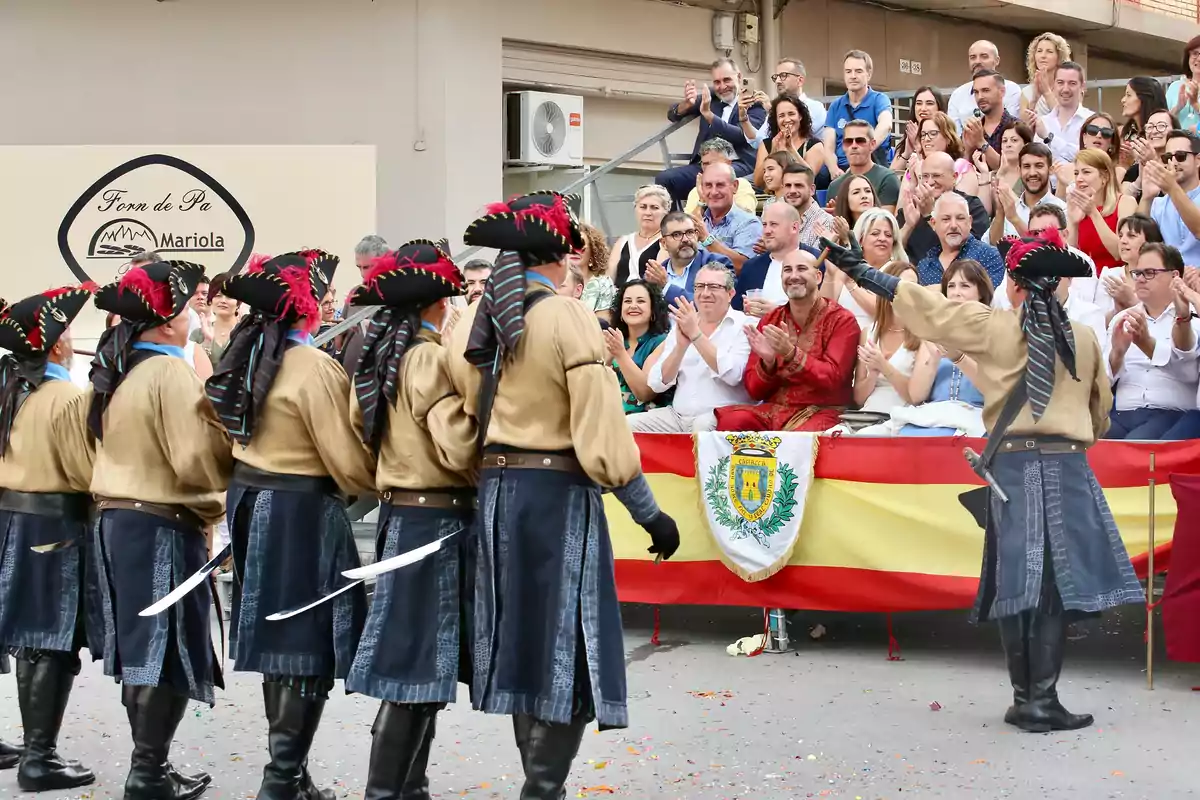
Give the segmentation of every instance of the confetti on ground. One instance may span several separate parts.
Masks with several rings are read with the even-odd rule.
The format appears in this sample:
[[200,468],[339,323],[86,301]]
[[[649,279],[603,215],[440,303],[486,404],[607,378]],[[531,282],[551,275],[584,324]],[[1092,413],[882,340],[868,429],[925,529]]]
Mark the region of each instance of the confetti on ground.
[[615,789],[606,785],[600,785],[598,786],[581,788],[577,796],[581,798],[599,795],[609,795],[617,793]]
[[929,705],[931,711],[938,711],[942,709],[942,707],[940,703],[936,701],[932,701]]
[[721,691],[690,691],[687,693],[694,697],[703,699],[710,698],[718,698],[729,699],[734,697],[734,694],[728,690],[723,690]]

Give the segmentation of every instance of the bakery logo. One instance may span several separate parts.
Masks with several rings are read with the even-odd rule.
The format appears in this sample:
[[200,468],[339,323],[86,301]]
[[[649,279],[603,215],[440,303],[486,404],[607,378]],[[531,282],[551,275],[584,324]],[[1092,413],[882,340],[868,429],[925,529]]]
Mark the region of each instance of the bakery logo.
[[203,264],[210,275],[240,269],[250,255],[254,242],[254,228],[247,214],[235,198],[209,174],[194,165],[173,156],[157,154],[138,157],[111,170],[86,189],[65,215],[58,233],[59,250],[70,269],[82,281],[91,280],[103,284],[119,279],[129,268],[131,260],[142,252],[157,251],[165,260],[184,260]]

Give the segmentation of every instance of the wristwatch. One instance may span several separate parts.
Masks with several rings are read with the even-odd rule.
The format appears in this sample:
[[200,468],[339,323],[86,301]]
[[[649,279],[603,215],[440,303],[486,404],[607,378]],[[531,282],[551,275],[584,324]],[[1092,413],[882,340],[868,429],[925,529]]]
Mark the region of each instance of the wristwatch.
[[710,233],[707,237],[698,244],[703,247],[707,247],[717,240],[716,234]]
[[1043,144],[1049,144],[1054,138],[1054,133],[1048,133],[1043,139]]

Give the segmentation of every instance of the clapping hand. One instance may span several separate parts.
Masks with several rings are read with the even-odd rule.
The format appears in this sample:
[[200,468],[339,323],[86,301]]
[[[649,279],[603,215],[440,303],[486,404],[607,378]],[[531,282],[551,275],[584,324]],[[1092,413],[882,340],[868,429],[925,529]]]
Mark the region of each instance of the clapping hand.
[[1077,226],[1089,215],[1094,205],[1092,201],[1093,196],[1091,192],[1076,185],[1068,189],[1067,208],[1068,221]]
[[1178,183],[1173,169],[1156,160],[1143,164],[1143,192],[1149,192],[1153,186],[1154,195],[1162,193],[1169,193]]
[[699,109],[701,114],[706,120],[711,122],[713,115],[711,108],[712,95],[708,85],[705,83],[701,85],[700,98],[700,104]]
[[763,327],[761,332],[771,346],[774,354],[782,358],[790,354],[795,346],[795,342],[790,333],[786,329],[779,325],[775,324],[768,324]]
[[685,111],[690,110],[696,106],[698,95],[696,82],[693,80],[687,80],[684,86],[684,99]]
[[916,121],[911,120],[906,123],[905,138],[907,152],[914,155],[919,149],[919,144],[918,135],[919,127]]
[[679,297],[674,308],[670,308],[670,314],[679,331],[691,342],[700,336],[700,322],[698,313],[694,305],[685,297]]
[[602,331],[606,348],[611,357],[615,359],[621,359],[622,356],[628,356],[623,335],[614,328],[609,328]]
[[847,220],[842,217],[838,216],[833,219],[833,236],[839,244],[848,245],[851,233],[851,229]]
[[976,169],[980,176],[981,180],[988,180],[991,172],[991,170],[988,164],[983,150],[975,150],[972,155],[972,161]]
[[882,351],[877,344],[868,340],[866,343],[858,347],[858,354],[859,362],[867,368],[870,374],[878,374],[882,372],[887,361],[884,357]]
[[915,187],[913,192],[919,216],[923,217],[932,214],[934,204],[936,199],[933,195],[932,190],[922,182]]
[[993,190],[993,194],[997,204],[1000,208],[1006,219],[1014,219],[1017,199],[1016,195],[1011,185],[1001,182],[998,177],[993,177],[992,182]]
[[973,117],[967,121],[963,127],[963,133],[962,140],[972,149],[980,149],[986,138],[981,120],[978,118]]
[[643,276],[643,279],[649,283],[657,285],[661,288],[665,288],[668,282],[668,277],[665,268],[656,260],[651,259],[647,261]]
[[1123,357],[1136,337],[1139,322],[1139,318],[1133,313],[1133,309],[1126,309],[1115,316],[1112,322],[1112,337],[1111,350]]
[[1139,137],[1134,139],[1129,142],[1130,149],[1137,161],[1144,165],[1149,163],[1158,161],[1158,156],[1156,151],[1147,139]]
[[1114,300],[1114,304],[1120,311],[1131,307],[1138,302],[1132,284],[1121,274],[1111,273],[1102,277],[1101,281],[1105,290]]

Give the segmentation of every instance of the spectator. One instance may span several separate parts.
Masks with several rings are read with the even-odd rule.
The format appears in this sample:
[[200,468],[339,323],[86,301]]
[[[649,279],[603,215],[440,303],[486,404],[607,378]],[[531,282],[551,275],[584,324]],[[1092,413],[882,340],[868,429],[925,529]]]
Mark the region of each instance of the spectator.
[[1054,33],[1046,32],[1033,39],[1028,46],[1026,64],[1029,83],[1022,89],[1020,97],[1020,116],[1024,119],[1027,110],[1032,110],[1036,116],[1044,116],[1054,109],[1057,103],[1055,88],[1056,74],[1059,65],[1071,60],[1071,48],[1064,38]]
[[865,176],[850,174],[839,180],[840,186],[833,203],[833,218],[844,220],[848,229],[853,227],[864,212],[872,208],[880,207],[872,185]]
[[579,300],[601,319],[610,323],[609,315],[616,293],[616,287],[606,273],[609,260],[608,246],[603,232],[588,223],[580,223],[579,227],[584,243],[583,249],[568,256],[569,263],[581,272],[585,282]]
[[1161,83],[1155,78],[1144,76],[1137,76],[1129,80],[1121,101],[1122,113],[1126,120],[1122,128],[1122,138],[1128,141],[1137,136],[1144,136],[1146,132],[1146,124],[1152,114],[1158,111],[1168,111],[1166,97]]
[[702,268],[714,261],[723,267],[732,268],[730,261],[724,256],[710,252],[697,244],[698,234],[695,219],[682,212],[675,211],[666,215],[661,222],[661,243],[668,257],[662,264],[654,260],[647,262],[644,280],[655,285],[663,292],[669,306],[675,306],[678,299],[682,297],[690,301],[694,299],[694,284]]
[[[862,214],[855,225],[854,234],[861,247],[865,261],[871,266],[881,270],[891,261],[906,261],[906,254],[900,243],[900,229],[895,217],[884,209],[874,207]],[[852,313],[862,328],[867,328],[871,323],[876,303],[876,296],[847,278],[845,274],[835,266],[827,263],[825,279],[822,285],[822,295],[837,302]]]
[[1185,412],[1196,408],[1198,382],[1195,347],[1176,349],[1178,335],[1185,340],[1188,333],[1174,328],[1190,327],[1190,309],[1186,301],[1177,302],[1172,279],[1183,274],[1183,260],[1177,249],[1165,244],[1146,244],[1141,248],[1136,268],[1131,271],[1139,304],[1117,314],[1110,325],[1105,351],[1107,364],[1115,385],[1111,426],[1105,438],[1158,440],[1175,437],[1171,429],[1183,419]]
[[[1196,289],[1195,270],[1190,270],[1193,279],[1181,279],[1175,276],[1172,281],[1176,319],[1181,319],[1190,315],[1192,325],[1173,325],[1172,330],[1173,357],[1183,359],[1196,357],[1197,353],[1196,311],[1200,309],[1200,292]],[[1200,439],[1200,411],[1193,407],[1185,411],[1184,416],[1163,435],[1162,439],[1179,440]],[[1200,395],[1196,400],[1200,404]]]
[[[1005,129],[1001,137],[1000,153],[1001,159],[999,168],[990,172],[990,177],[994,183],[1007,186],[1017,195],[1024,190],[1021,182],[1019,161],[1022,148],[1034,141],[1034,133],[1028,125],[1019,122]],[[994,193],[981,179],[980,198],[991,212],[995,212]],[[994,200],[990,204],[984,196],[985,192]]]
[[972,259],[983,265],[994,285],[1000,284],[1004,276],[1004,262],[996,248],[977,239],[970,231],[971,217],[967,201],[959,193],[947,192],[937,199],[933,211],[933,228],[937,237],[937,243],[919,263],[917,269],[919,280],[922,285],[940,284],[945,270],[952,262],[961,259]]
[[1068,223],[1068,242],[1082,251],[1092,259],[1098,270],[1120,264],[1117,231],[1118,221],[1136,210],[1137,204],[1133,198],[1118,193],[1115,166],[1104,151],[1090,149],[1078,152],[1076,159],[1076,183],[1068,191],[1067,203]]
[[733,205],[733,194],[737,178],[732,167],[725,164],[715,164],[706,168],[702,174],[702,196],[706,205],[692,213],[700,239],[699,245],[731,261],[735,272],[739,270],[746,259],[753,255],[754,246],[762,235],[762,224],[756,216]]
[[[788,57],[781,59],[776,68],[776,73],[771,76],[777,91],[777,95],[788,95],[798,97],[807,107],[811,121],[811,136],[820,137],[825,126],[826,114],[825,106],[818,100],[809,98],[804,91],[806,71],[803,63],[798,59]],[[821,169],[821,163],[810,165],[815,170]]]
[[1122,176],[1118,165],[1118,175],[1122,181],[1121,192],[1140,200],[1142,189],[1142,170],[1147,163],[1159,161],[1165,151],[1167,138],[1172,130],[1178,129],[1178,121],[1167,111],[1163,109],[1154,112],[1147,118],[1145,126],[1145,137],[1136,137],[1125,144],[1126,151],[1134,160]]
[[634,203],[638,226],[638,232],[619,238],[610,252],[608,274],[618,288],[631,278],[643,277],[646,265],[651,260],[661,258],[659,246],[662,220],[671,208],[672,201],[666,190],[659,185],[644,185],[635,192]]
[[684,298],[670,311],[674,329],[662,345],[648,379],[648,388],[661,395],[673,387],[676,393],[670,406],[627,416],[632,431],[660,433],[687,433],[713,430],[716,423],[714,412],[718,407],[747,402],[749,397],[743,385],[743,376],[750,350],[745,330],[745,315],[729,307],[734,291],[735,276],[733,270],[721,264],[709,264],[701,269],[695,284],[696,300],[695,306]]
[[363,237],[355,248],[355,260],[356,266],[364,280],[367,272],[375,260],[388,252],[388,246],[385,240],[380,236],[372,234]]
[[[192,367],[201,380],[205,380],[212,375],[213,367],[210,359],[201,356],[202,351],[200,344],[212,337],[212,319],[208,300],[209,282],[202,278],[188,302],[189,330],[188,339],[184,348],[184,358]],[[141,254],[130,262],[132,266],[142,266],[163,259],[157,252]]]
[[483,294],[493,269],[493,263],[485,259],[472,259],[465,264],[462,270],[464,278],[464,285],[468,305],[479,299]]
[[814,201],[815,187],[815,177],[813,169],[797,164],[785,169],[783,179],[783,199],[798,212],[800,219],[800,242],[806,246],[816,248],[823,230],[832,229],[833,217]]
[[906,125],[904,137],[890,167],[900,175],[908,168],[910,159],[915,156],[920,157],[922,151],[919,135],[919,126],[924,119],[930,118],[939,112],[945,113],[946,108],[945,99],[930,86],[922,86],[915,91],[912,102],[911,115]]
[[608,350],[613,359],[613,367],[617,375],[626,414],[639,413],[670,405],[672,392],[661,395],[650,389],[648,382],[650,372],[658,358],[657,350],[670,332],[670,316],[668,307],[658,287],[639,279],[633,279],[625,284],[617,294],[610,310],[614,325],[603,332]]
[[825,431],[838,423],[840,410],[849,403],[852,393],[852,381],[859,330],[851,312],[820,296],[819,290],[823,275],[813,254],[795,249],[782,257],[781,279],[788,301],[762,318],[756,326],[746,324],[745,331],[752,352],[745,367],[745,385],[750,397],[763,403],[728,406],[716,409],[718,430]]
[[[962,130],[978,109],[973,95],[974,87],[974,76],[983,71],[997,72],[999,68],[1000,58],[996,45],[986,40],[973,42],[968,51],[969,66],[973,79],[957,87],[949,98],[948,115]],[[1004,81],[1003,107],[1012,115],[1017,115],[1020,110],[1020,86],[1011,81]]]
[[[982,417],[984,403],[982,393],[975,387],[980,375],[973,356],[930,343],[926,343],[917,359],[909,385],[913,407],[893,413],[893,420],[906,422],[897,435],[926,437],[964,435],[978,437],[986,435]],[[940,289],[947,299],[960,303],[975,302],[993,306],[994,289],[987,272],[978,262],[971,260],[954,261],[944,272]]]
[[240,304],[219,291],[214,294],[212,303],[213,315],[211,330],[212,335],[201,343],[214,369],[219,363],[228,345],[231,332],[238,322],[240,315]]
[[[712,164],[723,163],[732,165],[735,154],[732,146],[724,139],[710,139],[701,146],[701,164],[702,170]],[[738,178],[734,202],[738,207],[752,214],[758,214],[758,200],[754,185],[746,178]],[[686,213],[693,214],[700,205],[700,196],[701,176],[697,175],[696,185],[689,194],[684,209]]]
[[971,217],[971,231],[976,238],[984,238],[991,223],[991,218],[980,200],[976,197],[954,189],[955,182],[953,159],[946,153],[931,153],[922,163],[922,181],[907,199],[905,208],[898,218],[902,226],[902,240],[910,261],[920,261],[937,243],[937,237],[929,223],[932,216],[935,201],[947,192],[952,192],[963,198],[967,202]]
[[1172,82],[1166,92],[1166,101],[1171,113],[1177,118],[1181,129],[1196,133],[1200,122],[1200,35],[1189,40],[1184,50],[1181,70],[1183,77]]
[[557,289],[557,295],[579,300],[583,291],[585,280],[584,274],[576,264],[569,264],[564,275],[564,279]]
[[[1052,227],[1058,231],[1065,243],[1067,236],[1068,224],[1065,206],[1050,202],[1042,201],[1029,210],[1026,225],[1022,226],[1023,235],[1032,235],[1036,232]],[[1094,306],[1093,298],[1096,293],[1098,280],[1094,278],[1061,279],[1059,286],[1070,285],[1072,289],[1071,296],[1080,295],[1080,299]],[[997,288],[992,306],[1002,309],[1011,308],[1007,287],[1008,275]],[[1087,263],[1094,269],[1094,263],[1085,253],[1070,245],[1066,245],[1069,250]]]
[[[340,347],[341,355],[339,361],[345,371],[352,376],[361,358],[365,335],[369,322],[369,316],[349,329],[343,336]],[[372,234],[363,237],[355,248],[355,263],[363,280],[375,260],[388,252],[388,245],[382,237]],[[344,319],[359,309],[351,309],[347,300],[343,307],[342,314]]]
[[[1095,295],[1095,288],[1099,281],[1094,277],[1082,278],[1061,278],[1055,293],[1071,321],[1085,325],[1092,330],[1101,349],[1106,341],[1107,321],[1104,311],[1089,299]],[[1066,240],[1067,225],[1065,210],[1056,206],[1038,206],[1031,212],[1028,230],[1030,236],[1036,235],[1048,228],[1054,227],[1062,239]],[[1068,245],[1069,249],[1086,258],[1075,249]]]
[[[684,88],[684,100],[668,109],[668,119],[673,122],[699,115],[701,119],[698,133],[690,163],[663,171],[656,178],[656,183],[664,186],[673,200],[682,206],[688,194],[695,185],[697,175],[701,172],[700,157],[700,145],[711,138],[723,138],[732,145],[737,156],[733,164],[736,177],[752,172],[755,156],[753,142],[746,137],[737,117],[741,75],[731,58],[722,58],[712,63],[711,72],[713,86],[701,85],[698,90],[694,81],[688,81]],[[762,126],[767,114],[760,104],[747,109],[748,125],[756,130]]]
[[[1123,180],[1127,169],[1121,164],[1122,154],[1121,142],[1116,135],[1116,125],[1111,115],[1104,112],[1095,112],[1084,120],[1079,133],[1078,150],[1089,149],[1097,149],[1105,152],[1116,166],[1118,177]],[[1074,159],[1069,162],[1056,162],[1053,167],[1057,185],[1055,192],[1058,197],[1065,199],[1067,191],[1074,181]]]
[[1134,282],[1128,272],[1136,266],[1141,246],[1146,243],[1162,243],[1163,239],[1156,223],[1149,217],[1140,213],[1133,213],[1121,220],[1118,226],[1118,245],[1121,264],[1101,270],[1099,278],[1091,287],[1092,293],[1088,296],[1083,290],[1084,281],[1076,280],[1072,288],[1074,294],[1083,294],[1085,298],[1105,312],[1107,325],[1117,312],[1130,308],[1138,302],[1134,288]]
[[1005,182],[995,180],[992,187],[997,203],[997,211],[990,229],[990,241],[996,245],[1005,237],[1025,236],[1031,209],[1043,202],[1065,208],[1065,202],[1050,192],[1050,166],[1053,158],[1050,149],[1044,144],[1035,142],[1022,147],[1017,160],[1023,190],[1018,194]]
[[[876,155],[886,166],[892,159],[891,130],[893,119],[890,100],[884,94],[871,89],[869,84],[873,74],[873,62],[870,55],[861,50],[849,50],[843,58],[843,82],[848,92],[833,101],[829,106],[823,140],[827,168],[830,179],[836,179],[849,167],[850,161],[843,145],[845,131],[852,121],[865,122],[870,132],[860,137],[873,144],[866,152],[868,156],[877,148]],[[887,195],[877,188],[877,194]]]
[[777,203],[765,209],[762,218],[764,252],[746,261],[737,279],[732,306],[751,317],[762,318],[775,308],[788,302],[781,276],[784,256],[800,247],[800,216],[794,208],[786,203]]
[[918,128],[919,154],[909,160],[909,168],[905,171],[898,202],[902,208],[907,195],[920,181],[922,167],[924,159],[927,155],[937,152],[949,154],[954,161],[955,188],[965,194],[978,196],[980,186],[975,166],[964,157],[965,153],[963,144],[957,133],[951,120],[943,113],[939,112],[919,122]]
[[1083,67],[1072,61],[1066,61],[1058,65],[1054,80],[1054,89],[1057,105],[1049,113],[1040,116],[1030,111],[1025,112],[1024,120],[1050,148],[1056,163],[1072,163],[1079,149],[1080,134],[1085,121],[1094,113],[1081,104],[1086,90],[1086,80]]
[[782,179],[786,169],[791,166],[800,164],[791,153],[785,150],[769,153],[763,166],[763,187],[767,196],[764,202],[764,208],[772,204],[783,200],[784,191]]
[[1004,92],[1006,83],[1003,76],[993,70],[979,70],[973,78],[974,96],[979,112],[963,125],[962,134],[964,146],[973,162],[981,161],[985,163],[988,170],[997,169],[1000,165],[1000,144],[1004,129],[1016,123],[1019,119],[1005,108]]
[[[885,166],[872,161],[872,154],[875,144],[872,138],[874,134],[868,122],[856,119],[845,122],[839,143],[839,148],[845,145],[846,167],[847,171],[831,182],[828,189],[828,196],[835,197],[846,180],[855,175],[863,176],[869,181],[874,190],[879,205],[894,213],[900,192],[900,179],[892,170]],[[832,135],[827,131],[826,138]]]
[[[318,336],[332,328],[340,320],[336,304],[336,290],[332,283],[319,304],[320,314],[320,324],[317,332]],[[339,354],[341,342],[345,339],[345,335],[338,335],[324,342],[318,347],[336,360]]]
[[1143,190],[1139,211],[1150,216],[1157,224],[1166,243],[1180,250],[1185,264],[1200,265],[1200,210],[1197,206],[1200,196],[1200,136],[1181,130],[1175,130],[1168,135],[1161,162],[1150,162],[1144,165]]
[[816,170],[820,169],[825,160],[824,147],[821,141],[813,136],[812,123],[807,106],[795,96],[781,94],[772,102],[766,125],[766,137],[758,146],[754,178],[755,185],[764,186],[767,157],[772,154],[787,152],[798,162]]
[[[891,435],[898,427],[891,424],[892,411],[912,403],[909,385],[917,355],[922,346],[921,341],[908,330],[895,315],[890,302],[881,301],[876,303],[871,326],[861,331],[858,353],[858,363],[854,375],[853,398],[861,413],[879,416],[877,423],[856,430],[860,435]],[[904,261],[892,261],[882,271],[903,281],[916,281],[917,275],[911,264]]]

